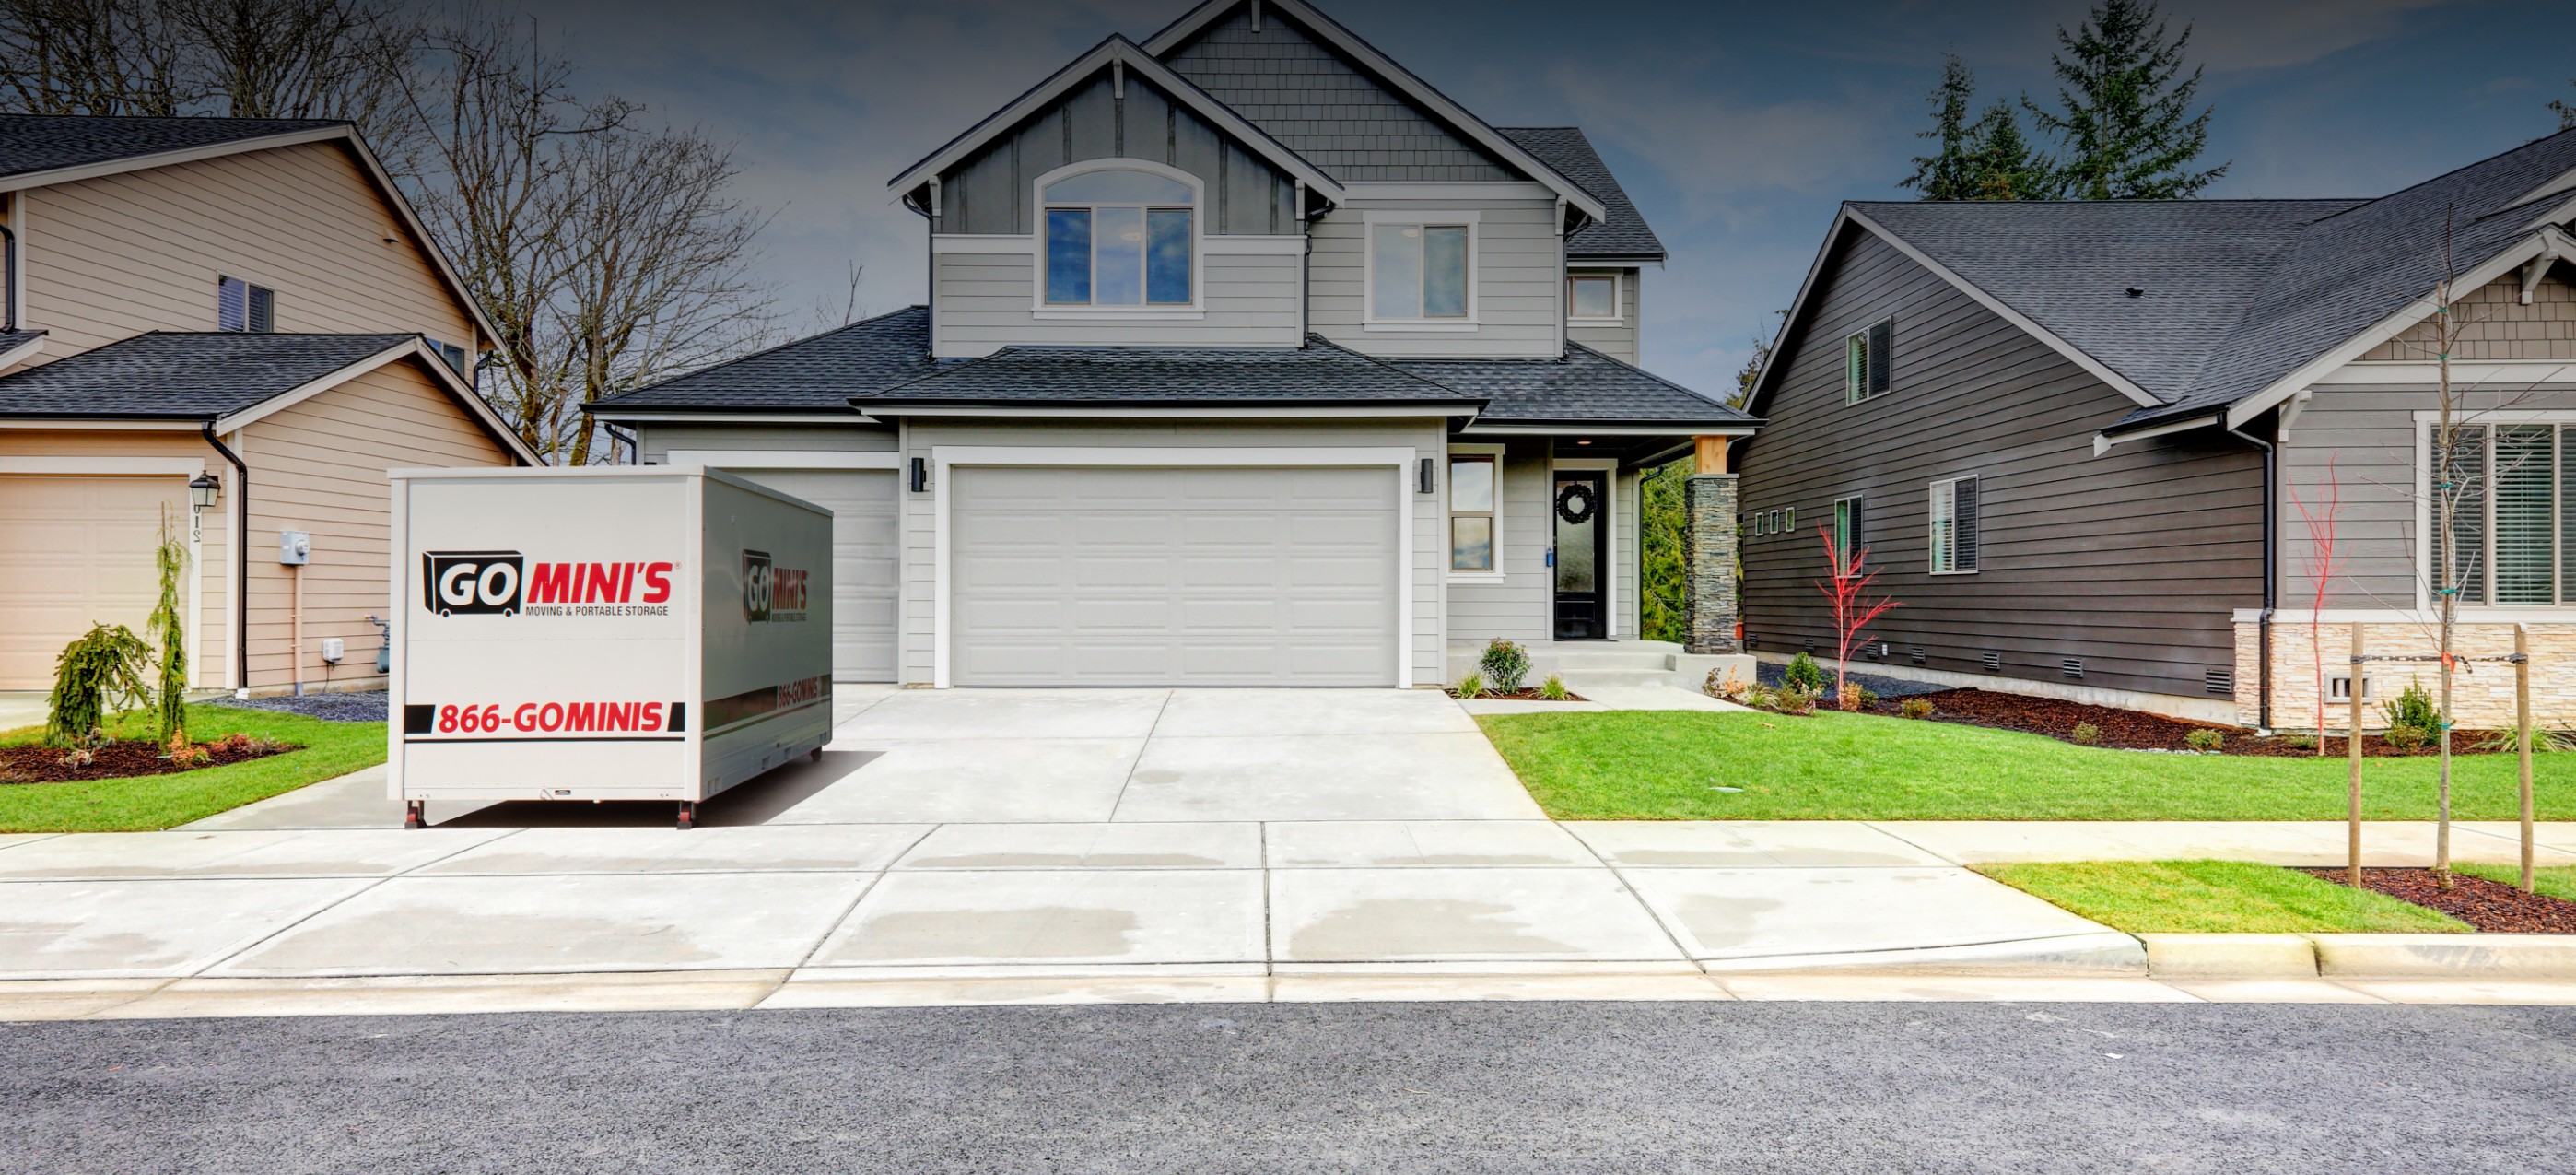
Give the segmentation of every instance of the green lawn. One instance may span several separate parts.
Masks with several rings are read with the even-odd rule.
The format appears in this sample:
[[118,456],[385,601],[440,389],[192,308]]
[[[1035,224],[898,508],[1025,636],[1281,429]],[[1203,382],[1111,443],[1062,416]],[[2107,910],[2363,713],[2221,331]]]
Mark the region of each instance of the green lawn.
[[2115,929],[2132,933],[2393,933],[2470,932],[2471,926],[2445,914],[2373,892],[2356,890],[2281,867],[2220,861],[2097,862],[2004,864],[1980,868],[1988,876]]
[[[2576,866],[2544,866],[2534,868],[2535,893],[2576,902]],[[2454,867],[2459,872],[2519,887],[2520,871],[2518,864],[2459,864]]]
[[[206,741],[238,732],[301,745],[306,749],[242,763],[178,774],[80,782],[0,785],[0,832],[46,832],[127,831],[164,829],[385,761],[387,724],[328,722],[297,716],[221,706],[189,706],[186,726],[191,739]],[[116,719],[110,732],[118,737],[151,737],[154,733],[148,714],[127,714]],[[0,745],[33,742],[41,736],[41,727],[0,734]]]
[[[1561,819],[1789,819],[2333,820],[2345,817],[2345,760],[2162,754],[2080,747],[2040,736],[1930,721],[1824,712],[1804,719],[1758,713],[1626,711],[1480,717],[1484,730],[1549,816]],[[2368,759],[2365,770],[2365,815],[2371,819],[2429,819],[2434,815],[2435,761],[2429,758]],[[2509,819],[2517,812],[2514,756],[2507,754],[2455,758],[2454,812],[2460,819]],[[2543,819],[2576,819],[2576,752],[2536,757],[2536,800]]]

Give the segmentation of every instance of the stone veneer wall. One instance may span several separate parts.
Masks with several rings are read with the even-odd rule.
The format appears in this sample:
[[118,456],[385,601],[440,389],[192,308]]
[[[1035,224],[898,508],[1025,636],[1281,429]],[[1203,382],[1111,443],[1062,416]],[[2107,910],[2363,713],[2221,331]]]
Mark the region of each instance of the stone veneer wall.
[[1739,549],[1741,533],[1738,476],[1731,474],[1694,474],[1687,479],[1685,494],[1688,533],[1686,559],[1687,620],[1686,651],[1700,656],[1739,653],[1735,627],[1741,615],[1739,592]]
[[[2532,712],[2537,729],[2576,730],[2576,623],[2528,625],[2532,670]],[[2316,700],[2322,687],[2306,621],[2273,623],[2273,721],[2277,730],[2313,729]],[[2501,729],[2514,724],[2514,666],[2501,662],[2472,662],[2454,679],[2455,719],[2460,728]],[[2438,666],[2428,661],[2372,664],[2365,671],[2374,680],[2365,705],[2365,728],[2378,729],[2386,724],[2378,706],[2418,678],[2438,698]],[[2393,621],[2365,623],[2366,654],[2431,656],[2438,650],[2435,626]],[[2244,621],[2235,625],[2238,723],[2250,727],[2258,723],[2259,651],[2257,625]],[[2513,651],[2513,624],[2463,622],[2458,626],[2454,651],[2466,657],[2504,656]],[[2332,621],[2318,626],[2324,679],[2349,673],[2350,624]],[[2329,731],[2340,729],[2348,717],[2348,701],[2329,700],[2325,720]]]

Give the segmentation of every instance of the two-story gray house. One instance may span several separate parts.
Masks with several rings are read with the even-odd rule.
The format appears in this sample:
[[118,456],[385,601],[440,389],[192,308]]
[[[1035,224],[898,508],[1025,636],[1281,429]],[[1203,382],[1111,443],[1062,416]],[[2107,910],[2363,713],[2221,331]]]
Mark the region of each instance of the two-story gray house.
[[[1493,127],[1299,0],[1210,0],[1140,43],[1113,35],[893,178],[890,191],[923,220],[930,302],[590,405],[596,419],[634,434],[642,460],[727,467],[836,510],[836,676],[937,686],[1224,685],[1432,686],[1456,678],[1490,637],[1530,643],[1544,665],[1704,672],[1679,646],[1639,641],[1639,471],[1696,451],[1707,466],[1695,484],[1711,567],[1730,565],[1734,512],[1724,444],[1753,430],[1754,418],[1637,368],[1642,278],[1666,253],[1579,129]],[[1709,576],[1694,652],[1732,652],[1731,577]]]
[[[2544,723],[2576,724],[2576,462],[2562,447],[2576,440],[2576,132],[2557,134],[2379,199],[2046,203],[1850,203],[1837,216],[1750,402],[1771,423],[1740,447],[1746,640],[1764,660],[1835,652],[1820,579],[1825,538],[1866,548],[1897,608],[1874,627],[1861,666],[1902,677],[2088,700],[2254,726],[2310,726],[2319,700],[2348,705],[2350,625],[2360,624],[2373,655],[2430,655],[2437,597],[2428,454],[2438,406],[2437,286],[2449,275],[2461,331],[2449,357],[2466,423],[2460,548],[2464,653],[2508,653],[2516,623],[2530,626]],[[2486,664],[2462,683],[2461,723],[2509,722],[2512,676]],[[2433,672],[2389,661],[2363,675],[2365,699],[2386,685]]]

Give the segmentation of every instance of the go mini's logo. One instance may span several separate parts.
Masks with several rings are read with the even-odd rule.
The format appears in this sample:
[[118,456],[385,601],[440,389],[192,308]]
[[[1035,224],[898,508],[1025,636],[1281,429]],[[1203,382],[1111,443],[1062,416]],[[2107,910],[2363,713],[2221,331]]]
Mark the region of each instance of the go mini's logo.
[[745,549],[742,553],[742,588],[746,621],[753,623],[802,621],[808,604],[808,571],[774,566],[769,553]]
[[[675,562],[570,563],[553,561],[530,564],[518,551],[483,551],[479,552],[424,552],[424,607],[437,615],[522,615],[530,605],[666,605],[671,597]],[[569,615],[565,610],[540,607],[538,615]],[[617,610],[587,609],[585,613],[617,614]]]
[[497,552],[433,552],[423,553],[425,608],[438,615],[475,614],[515,615],[520,609],[525,557],[517,551]]

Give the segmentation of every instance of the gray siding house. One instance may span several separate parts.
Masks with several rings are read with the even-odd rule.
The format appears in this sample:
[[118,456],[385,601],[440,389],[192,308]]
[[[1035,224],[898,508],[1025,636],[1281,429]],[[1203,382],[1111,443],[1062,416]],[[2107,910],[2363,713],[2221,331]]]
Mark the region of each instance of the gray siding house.
[[727,467],[836,510],[836,677],[937,686],[1224,685],[1430,686],[1456,679],[1490,637],[1526,642],[1547,666],[1699,674],[1734,647],[1731,591],[1708,594],[1691,648],[1639,640],[1639,471],[1694,450],[1711,456],[1695,486],[1714,567],[1732,564],[1733,505],[1723,442],[1752,433],[1755,418],[1637,368],[1641,275],[1664,260],[1662,247],[1579,129],[1491,127],[1309,5],[1291,0],[1211,0],[1140,43],[1114,35],[964,130],[889,184],[924,223],[930,302],[587,406],[598,420],[634,432],[641,460]]
[[[2349,627],[2361,624],[2372,653],[2419,655],[2432,649],[2427,441],[2439,377],[2427,322],[2446,271],[2468,333],[2451,358],[2480,462],[2463,523],[2472,584],[2462,598],[2468,652],[2508,651],[2516,623],[2531,626],[2547,722],[2576,723],[2576,527],[2576,462],[2560,452],[2576,429],[2576,133],[2561,133],[2380,199],[2059,203],[1849,203],[1836,219],[1749,404],[1770,422],[1740,450],[1746,644],[1765,661],[1836,648],[1820,579],[1828,540],[1864,547],[1898,607],[1874,627],[1856,665],[1893,676],[2103,702],[2252,726],[2311,726],[2319,703],[2347,704]],[[2461,722],[2495,722],[2510,709],[2511,680],[2489,672],[2468,682]],[[2366,698],[2410,675],[2386,666],[2363,676]]]

